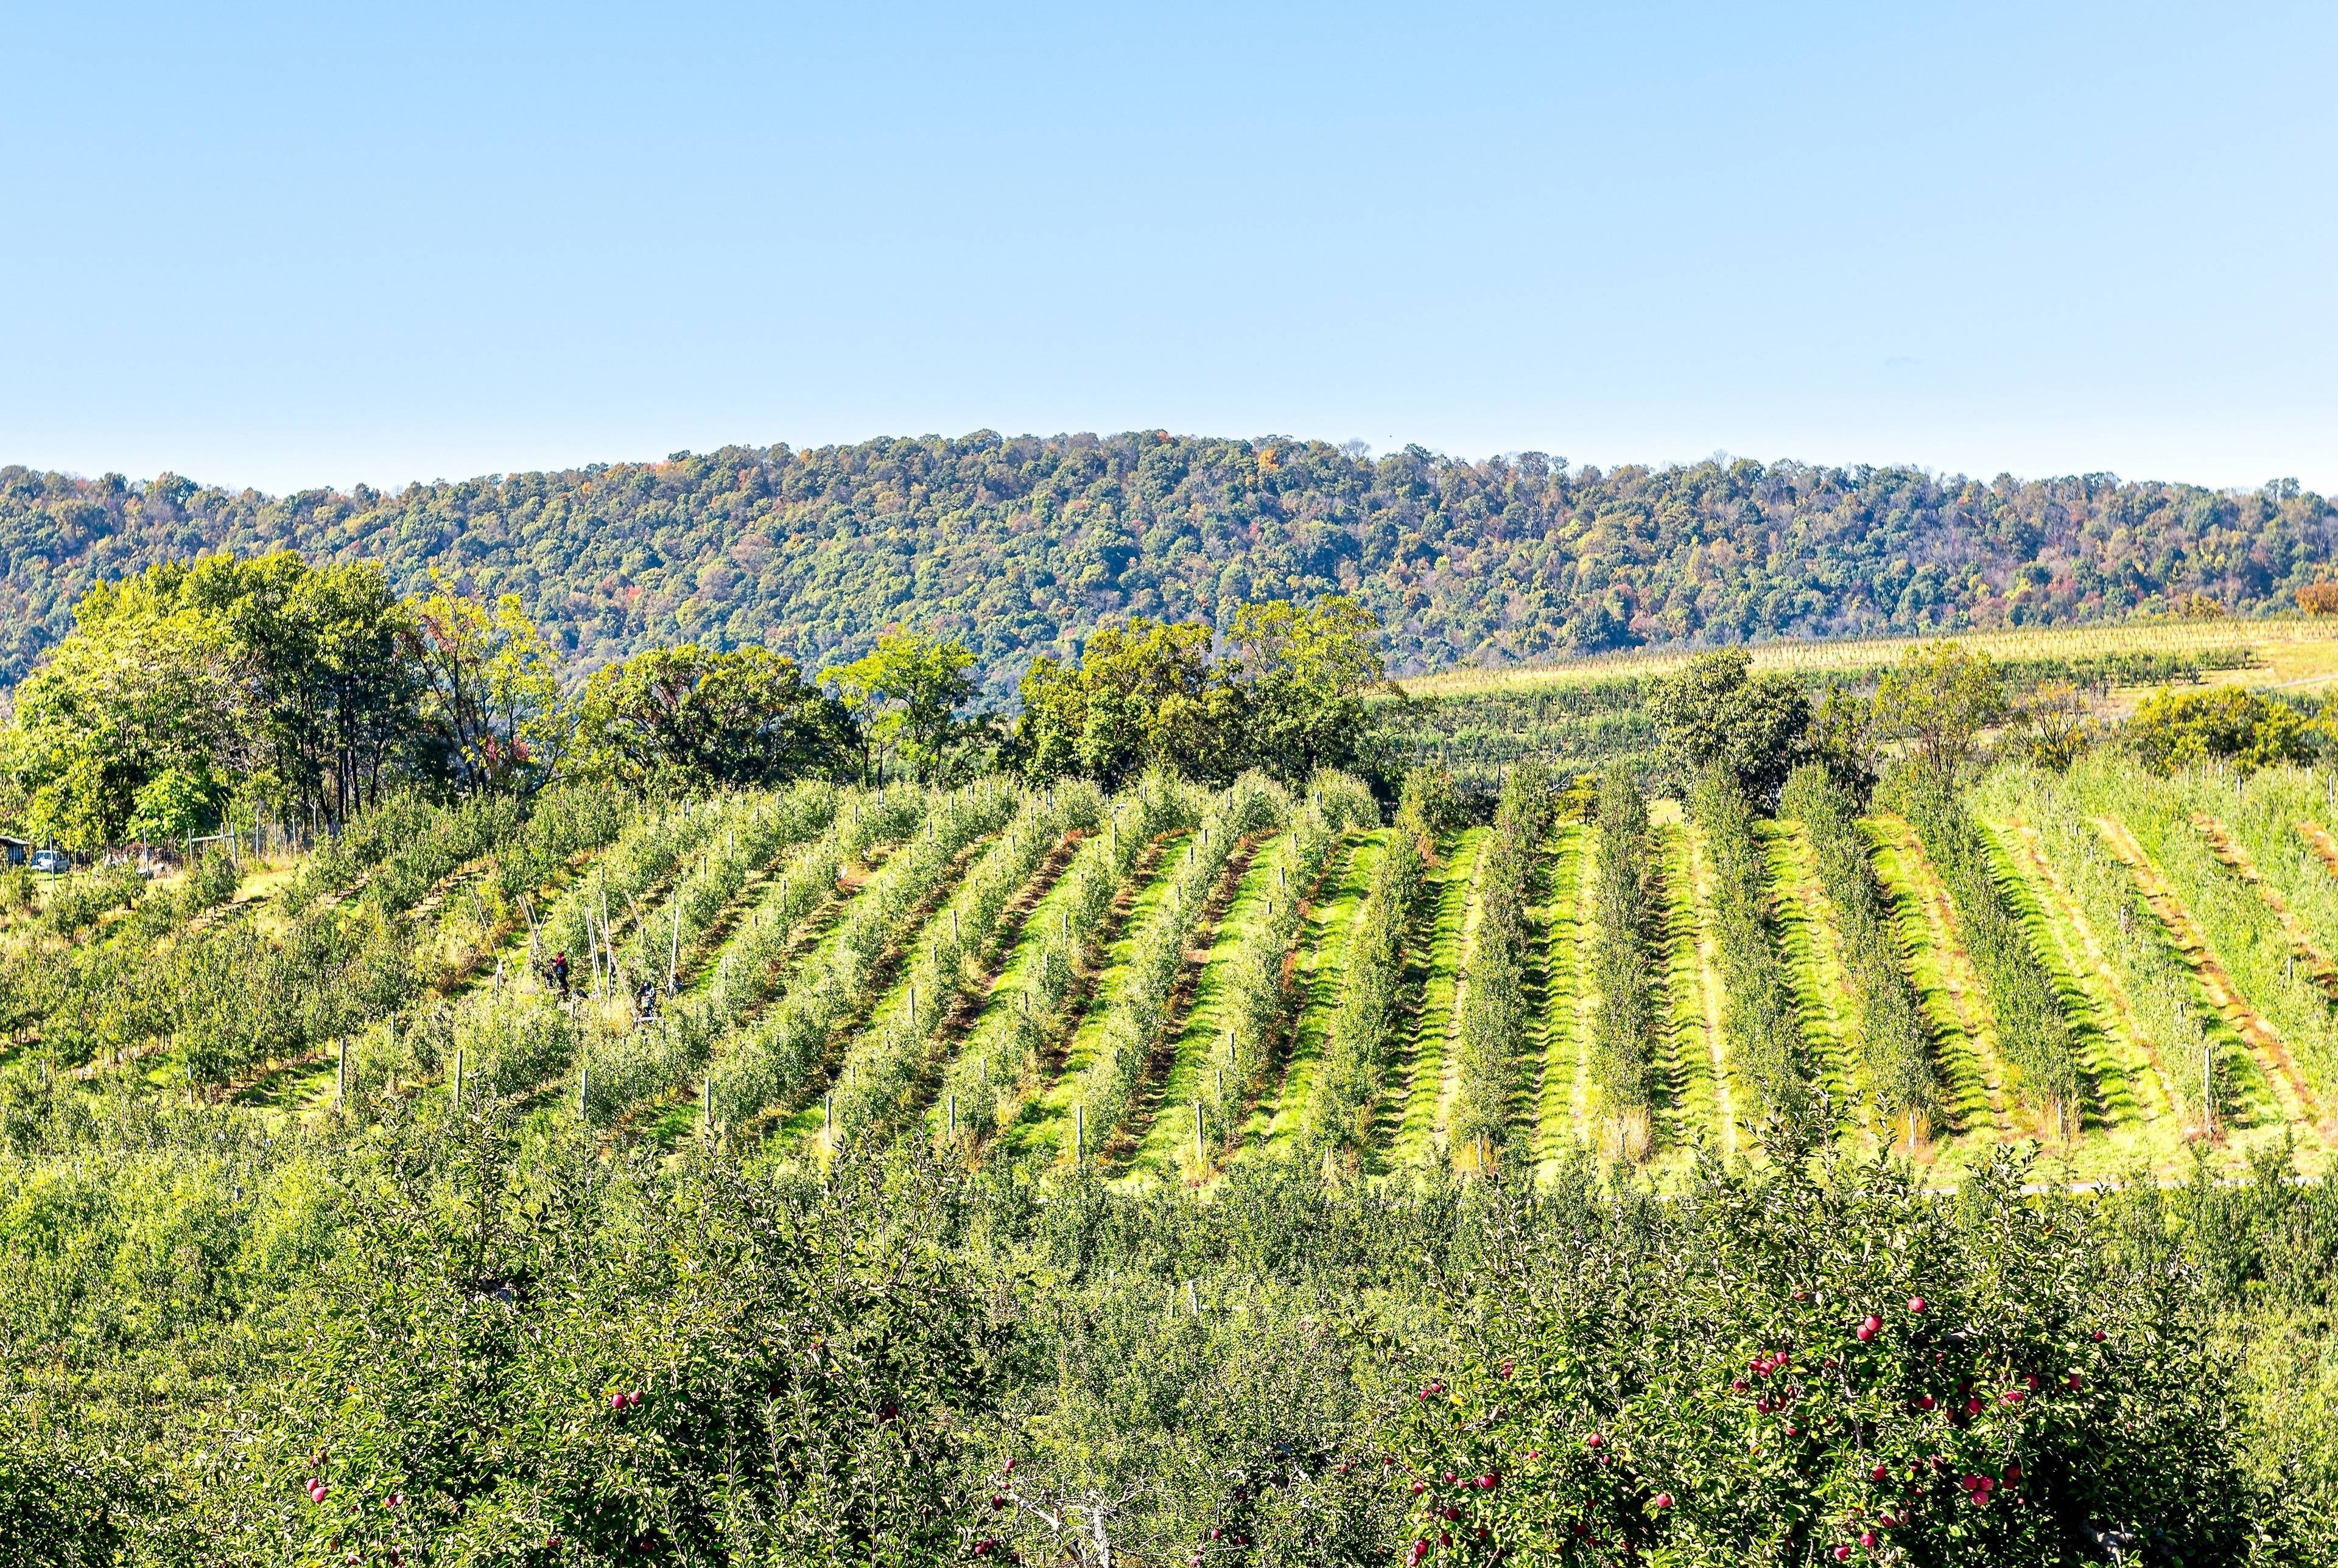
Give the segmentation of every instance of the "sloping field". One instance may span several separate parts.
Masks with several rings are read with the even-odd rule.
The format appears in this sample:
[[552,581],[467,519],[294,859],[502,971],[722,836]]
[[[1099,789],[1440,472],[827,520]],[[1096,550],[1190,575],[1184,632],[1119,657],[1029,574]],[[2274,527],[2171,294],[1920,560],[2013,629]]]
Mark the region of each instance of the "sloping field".
[[[1654,802],[1644,866],[1602,867],[1589,794],[1575,790],[1511,866],[1506,987],[1521,1000],[1499,1042],[1464,1033],[1497,838],[1478,823],[1416,846],[1354,805],[1336,822],[1262,780],[1215,792],[1155,782],[1111,799],[1086,787],[761,792],[539,829],[527,854],[473,833],[393,870],[290,863],[182,918],[112,911],[89,939],[110,950],[155,930],[156,956],[370,925],[409,967],[344,1034],[276,1052],[164,1033],[124,1044],[83,1044],[104,1017],[29,918],[10,933],[42,1012],[11,1041],[87,1078],[119,1073],[170,1094],[224,1059],[207,1093],[288,1114],[330,1116],[347,1095],[456,1093],[500,1096],[551,1115],[584,1116],[607,1144],[749,1138],[817,1165],[844,1141],[923,1137],[974,1163],[1007,1159],[1062,1173],[1079,1159],[1123,1185],[1212,1185],[1243,1160],[1342,1158],[1316,1093],[1326,1045],[1341,1024],[1360,920],[1393,846],[1423,875],[1376,962],[1387,990],[1366,1059],[1369,1140],[1343,1158],[1368,1181],[1412,1182],[1438,1167],[1474,1179],[1481,1158],[1549,1176],[1584,1150],[1673,1181],[1704,1148],[1758,1159],[1777,1071],[1802,1073],[1860,1152],[1890,1148],[1951,1183],[1999,1144],[2032,1142],[2082,1179],[2185,1171],[2197,1150],[2225,1167],[2285,1139],[2318,1171],[2338,1143],[2338,806],[2326,779],[2297,770],[2154,779],[2099,756],[2061,776],[2003,768],[1968,797],[1972,833],[1945,867],[1930,828],[1889,812],[1830,818],[1831,864],[1872,870],[1861,961],[1901,995],[1895,1058],[1868,1043],[1839,905],[1804,820],[1784,816],[1754,825],[1758,916],[1717,882],[1715,838],[1678,801]],[[1646,895],[1641,987],[1645,1098],[1610,1111],[1592,931],[1603,878],[1637,876]],[[2030,1081],[2039,1005],[2069,1054],[2074,1098],[2042,1105]],[[1767,958],[1788,1039],[1750,1033],[1748,940]],[[1497,1110],[1457,1137],[1472,1062],[1494,1063]],[[1885,1113],[1876,1073],[1912,1059],[1927,1088]],[[2012,950],[2035,979],[2018,1007],[1992,991]],[[1995,922],[1980,956],[1969,897]],[[547,968],[555,952],[570,960],[565,995]]]

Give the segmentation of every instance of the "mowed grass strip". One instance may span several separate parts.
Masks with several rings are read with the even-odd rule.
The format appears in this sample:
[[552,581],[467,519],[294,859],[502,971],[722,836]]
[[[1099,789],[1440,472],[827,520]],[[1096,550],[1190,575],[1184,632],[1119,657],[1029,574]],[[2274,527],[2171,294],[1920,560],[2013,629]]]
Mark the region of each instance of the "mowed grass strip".
[[1270,849],[1280,835],[1262,838],[1248,851],[1248,863],[1209,937],[1146,1126],[1124,1173],[1126,1180],[1199,1181],[1208,1176],[1208,1166],[1195,1160],[1194,1115],[1212,1044],[1226,1026],[1222,1018],[1233,958],[1264,913],[1275,893]]
[[1351,927],[1367,893],[1374,867],[1396,830],[1383,828],[1359,837],[1329,877],[1311,911],[1293,980],[1303,995],[1292,1042],[1279,1083],[1252,1113],[1251,1142],[1262,1144],[1271,1153],[1287,1153],[1297,1147],[1307,1127],[1316,1071],[1326,1036],[1340,1005],[1341,964]]
[[1695,828],[1675,809],[1654,828],[1660,852],[1658,898],[1664,926],[1657,937],[1664,962],[1663,975],[1649,979],[1664,988],[1658,1014],[1665,1052],[1659,1075],[1671,1099],[1676,1146],[1684,1148],[1700,1134],[1714,1140],[1727,1152],[1741,1148],[1741,1109],[1724,1024],[1724,993],[1713,934],[1712,869],[1701,850]]
[[2100,1074],[2106,1063],[2117,1070],[2106,1037],[2106,1025],[2090,991],[2081,981],[2077,965],[2035,884],[2023,874],[2007,835],[1977,816],[1973,820],[1982,838],[1991,878],[2001,899],[2024,929],[2027,947],[2054,991],[2070,1031],[2079,1067],[2081,1140],[2087,1128],[2100,1131],[2110,1125],[2110,1111]]
[[1863,819],[1878,876],[1892,905],[1903,947],[1909,956],[1909,974],[1934,1042],[1947,1127],[1934,1129],[1936,1136],[1995,1141],[2004,1133],[2000,1088],[1991,1078],[1995,1062],[1982,1037],[1989,1022],[1979,978],[1958,940],[1948,895],[1908,823],[1896,816],[1881,816]]
[[1532,1111],[1532,1148],[1538,1175],[1554,1174],[1557,1161],[1587,1141],[1584,1128],[1587,1058],[1586,1044],[1592,996],[1587,956],[1593,829],[1583,820],[1562,818],[1554,826],[1547,862],[1547,899],[1538,916],[1545,955],[1542,1017],[1542,1054]]
[[2063,972],[2078,995],[2064,994],[2095,1093],[2089,1111],[2097,1135],[2083,1142],[2079,1152],[2091,1167],[2117,1169],[2140,1159],[2155,1169],[2169,1169],[2179,1160],[2184,1147],[2183,1126],[2164,1081],[2164,1068],[2135,1014],[2134,1004],[2113,972],[2100,936],[2049,860],[2036,826],[2019,818],[1997,821],[1980,818],[1980,826],[2003,846],[2015,875],[2026,885],[2028,905],[2037,911]]
[[[1184,830],[1169,837],[1132,898],[1088,991],[1085,1008],[1052,1080],[1027,1103],[1020,1117],[1001,1133],[1001,1142],[1018,1152],[1042,1151],[1058,1158],[1069,1158],[1075,1142],[1079,1079],[1092,1063],[1101,1044],[1106,1007],[1126,973],[1137,935],[1161,904],[1175,874],[1175,857],[1188,835]],[[1089,1129],[1086,1154],[1094,1158],[1103,1130]]]
[[2115,855],[2129,867],[2152,912],[2161,920],[2172,943],[2194,968],[2207,1003],[2237,1038],[2241,1049],[2218,1053],[2216,1066],[2226,1081],[2223,1098],[2232,1102],[2239,1126],[2274,1129],[2312,1122],[2311,1099],[2289,1059],[2279,1030],[2247,998],[2189,906],[2143,844],[2124,822],[2106,815],[2093,819]]
[[1400,1168],[1437,1159],[1444,1125],[1465,961],[1468,928],[1474,913],[1476,873],[1489,828],[1465,829],[1439,847],[1442,865],[1430,871],[1429,891],[1433,911],[1426,946],[1424,973],[1409,1061],[1400,1065],[1402,1089],[1388,1148],[1389,1162]]
[[1849,982],[1838,948],[1832,920],[1821,887],[1816,851],[1802,824],[1783,818],[1757,820],[1754,832],[1789,985],[1794,995],[1805,1048],[1840,1114],[1856,1111],[1865,1102],[1865,1089],[1852,1047]]

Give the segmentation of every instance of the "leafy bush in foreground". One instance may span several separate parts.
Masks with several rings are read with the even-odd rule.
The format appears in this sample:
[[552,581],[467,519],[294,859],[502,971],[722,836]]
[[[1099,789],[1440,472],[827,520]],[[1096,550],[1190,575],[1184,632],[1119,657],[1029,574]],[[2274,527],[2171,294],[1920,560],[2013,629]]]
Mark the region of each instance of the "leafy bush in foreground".
[[1520,1211],[1482,1260],[1491,1282],[1385,1409],[1414,1510],[1410,1562],[1707,1564],[2055,1563],[2102,1559],[2107,1537],[2143,1561],[2233,1562],[2250,1533],[2245,1489],[2224,1419],[2230,1366],[2207,1336],[2195,1279],[2150,1253],[2078,1199],[2024,1200],[2025,1166],[2008,1155],[1979,1174],[1953,1203],[1925,1196],[1905,1169],[1822,1161],[1788,1132],[1757,1171],[1705,1161],[1675,1203],[1559,1198],[1574,1224],[1535,1223]]

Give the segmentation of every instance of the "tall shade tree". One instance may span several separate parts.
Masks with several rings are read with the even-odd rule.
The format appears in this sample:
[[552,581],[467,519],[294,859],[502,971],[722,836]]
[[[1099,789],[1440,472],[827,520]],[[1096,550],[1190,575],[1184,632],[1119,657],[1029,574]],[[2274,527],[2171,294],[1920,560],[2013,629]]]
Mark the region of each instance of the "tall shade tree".
[[562,711],[555,656],[516,594],[501,595],[492,608],[447,591],[442,583],[437,592],[415,605],[411,645],[427,688],[426,719],[437,764],[460,789],[498,790],[519,789],[544,779],[556,767],[565,748],[569,716]]
[[1364,696],[1386,682],[1386,666],[1379,647],[1380,623],[1360,600],[1331,594],[1305,607],[1285,600],[1243,604],[1236,614],[1232,638],[1235,650],[1235,671],[1250,763],[1288,782],[1298,782],[1321,769],[1345,769],[1357,760],[1368,731]]
[[1113,786],[1156,765],[1201,780],[1224,781],[1252,767],[1295,784],[1321,769],[1348,767],[1368,750],[1372,730],[1363,696],[1386,681],[1377,622],[1360,602],[1334,594],[1307,605],[1280,600],[1245,604],[1237,612],[1226,655],[1215,658],[1213,628],[1200,622],[1160,622],[1139,617],[1090,636],[1076,666],[1045,656],[1035,662],[1022,682],[1023,714],[1009,748],[1014,761],[1034,779],[1079,774]]
[[214,801],[227,794],[231,771],[247,758],[242,743],[251,706],[237,644],[217,619],[186,603],[180,593],[184,569],[158,567],[117,583],[99,584],[76,607],[76,627],[19,687],[5,746],[5,765],[23,798],[25,826],[34,836],[84,851],[122,839],[142,793],[160,778],[172,777],[171,795]]
[[959,642],[916,632],[894,632],[880,634],[876,648],[862,659],[820,671],[820,682],[833,685],[863,739],[864,768],[870,762],[867,748],[870,743],[890,754],[922,780],[935,779],[948,769],[956,745],[969,729],[959,714],[975,692],[974,654]]
[[311,807],[336,819],[378,800],[384,782],[416,735],[423,682],[410,652],[415,622],[409,607],[392,592],[381,566],[370,561],[312,567],[294,552],[282,551],[246,561],[225,555],[202,558],[187,573],[182,592],[187,602],[216,617],[234,641],[251,689],[267,793],[282,805]]
[[722,652],[686,644],[649,650],[600,670],[589,680],[579,705],[575,760],[584,769],[636,784],[672,776],[725,785],[767,785],[813,775],[832,775],[850,770],[860,755],[858,729],[843,703],[807,683],[793,662],[760,646]]
[[1949,789],[1972,769],[1984,731],[2008,719],[2009,710],[2003,681],[1987,652],[1940,639],[1911,651],[1881,679],[1875,704],[1893,734],[1908,743],[1911,759],[1937,789]]
[[1125,626],[1103,628],[1089,638],[1076,666],[1043,656],[1035,662],[1022,682],[1023,713],[1017,729],[1013,752],[1023,769],[1036,779],[1077,773],[1115,789],[1155,764],[1191,777],[1223,780],[1240,769],[1241,748],[1234,742],[1238,702],[1232,684],[1211,659],[1212,630],[1200,622],[1156,622],[1139,616]]
[[1789,774],[1807,756],[1811,710],[1807,700],[1789,678],[1775,673],[1752,674],[1750,656],[1741,649],[1725,649],[1695,656],[1680,673],[1658,682],[1648,701],[1648,714],[1664,737],[1667,760],[1685,783],[1714,766],[1726,772],[1747,799],[1763,804],[1774,802]]

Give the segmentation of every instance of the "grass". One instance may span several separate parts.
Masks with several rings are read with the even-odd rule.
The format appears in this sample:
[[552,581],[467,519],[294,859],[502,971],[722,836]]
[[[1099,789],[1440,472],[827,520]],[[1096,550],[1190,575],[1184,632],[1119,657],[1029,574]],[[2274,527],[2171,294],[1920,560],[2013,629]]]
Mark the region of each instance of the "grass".
[[1383,828],[1361,836],[1327,876],[1321,894],[1311,911],[1292,977],[1303,996],[1285,1067],[1276,1090],[1262,1098],[1252,1119],[1245,1141],[1262,1143],[1275,1152],[1286,1152],[1299,1145],[1307,1129],[1316,1065],[1339,1004],[1341,964],[1350,928],[1366,896],[1374,867],[1395,831]]
[[1547,898],[1536,916],[1545,951],[1541,1032],[1542,1055],[1533,1100],[1531,1145],[1538,1171],[1553,1171],[1563,1156],[1584,1141],[1585,1050],[1592,996],[1589,993],[1587,901],[1591,891],[1593,828],[1578,819],[1557,823],[1546,858]]
[[[2338,622],[2294,615],[2194,620],[2160,618],[2114,624],[1981,631],[1951,634],[1950,640],[2002,659],[2075,658],[2129,652],[2189,652],[2242,647],[2255,649],[2264,663],[2257,669],[2208,672],[2205,679],[2254,686],[2296,686],[2309,689],[2338,678]],[[1664,647],[1494,670],[1459,670],[1402,681],[1406,695],[1419,697],[1518,691],[1628,676],[1663,676],[1681,668],[1698,650]],[[1791,639],[1749,644],[1754,669],[1801,673],[1868,668],[1891,662],[1934,638],[1900,636],[1829,640]]]
[[2163,1077],[2164,1071],[2133,1013],[2133,1005],[2111,969],[2099,936],[2047,858],[2036,829],[2025,822],[1976,818],[2004,855],[2012,879],[2019,882],[2015,906],[2032,916],[2051,953],[2092,1092],[2088,1134],[2079,1146],[2089,1164],[2117,1171],[2140,1162],[2152,1169],[2176,1169],[2186,1147],[2182,1122]]
[[1469,928],[1475,913],[1476,873],[1490,828],[1472,827],[1440,846],[1442,862],[1429,876],[1433,916],[1428,939],[1420,1006],[1388,1152],[1390,1164],[1400,1169],[1438,1158],[1454,1083],[1452,1072]]
[[1652,813],[1659,855],[1663,1001],[1658,1009],[1660,1098],[1671,1112],[1670,1152],[1676,1165],[1697,1139],[1709,1139],[1729,1152],[1743,1148],[1742,1108],[1723,1025],[1723,990],[1713,938],[1711,868],[1694,825],[1675,807]]
[[1989,1023],[1976,973],[1955,934],[1948,896],[1908,823],[1895,817],[1863,821],[1880,882],[1891,905],[1898,936],[1908,961],[1907,971],[1931,1039],[1946,1125],[1934,1127],[1933,1133],[1992,1138],[1999,1131],[1998,1096],[1990,1077],[1994,1057],[1982,1035]]
[[1164,1181],[1203,1175],[1194,1155],[1194,1111],[1212,1044],[1225,1026],[1222,1020],[1225,991],[1235,954],[1254,926],[1264,919],[1266,905],[1274,892],[1271,862],[1273,838],[1254,845],[1251,860],[1217,924],[1202,964],[1148,1122],[1128,1165],[1127,1177]]
[[1848,981],[1838,947],[1832,915],[1821,886],[1816,851],[1801,824],[1782,818],[1755,823],[1755,837],[1788,982],[1795,997],[1805,1048],[1834,1105],[1853,1108],[1864,1103],[1864,1075],[1857,1069]]
[[[2114,852],[2130,867],[2153,912],[2193,968],[2204,1000],[2230,1033],[2217,1056],[2229,1094],[2240,1111],[2226,1131],[2227,1142],[2239,1147],[2310,1122],[2301,1092],[2282,1070],[2283,1045],[2277,1027],[2251,1001],[2235,980],[2225,953],[2220,953],[2196,916],[2184,887],[2167,875],[2166,858],[2155,855],[2128,822],[2104,818],[2097,820]],[[2227,929],[2227,936],[2239,936],[2245,946],[2262,936],[2255,931]],[[2204,881],[2195,881],[2193,894],[2217,892]]]
[[[1134,897],[1109,946],[1080,1019],[1051,1082],[1026,1105],[1023,1114],[1011,1127],[1002,1130],[1001,1142],[1020,1152],[1043,1151],[1060,1156],[1070,1153],[1075,1137],[1079,1078],[1092,1062],[1102,1041],[1107,1005],[1125,977],[1137,935],[1164,898],[1176,867],[1174,849],[1183,834],[1169,842]],[[1093,1157],[1107,1129],[1087,1129],[1087,1153]]]

